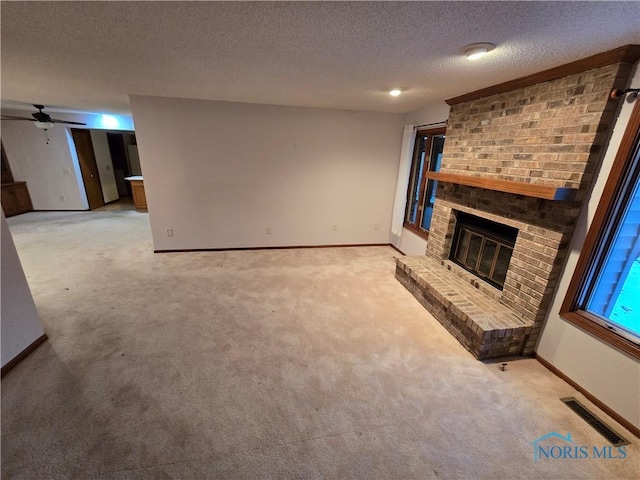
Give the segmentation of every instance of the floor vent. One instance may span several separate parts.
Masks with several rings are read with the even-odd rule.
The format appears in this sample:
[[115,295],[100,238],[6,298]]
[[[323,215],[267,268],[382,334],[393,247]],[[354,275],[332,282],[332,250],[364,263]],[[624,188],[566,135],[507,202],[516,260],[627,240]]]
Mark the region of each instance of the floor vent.
[[594,414],[573,397],[569,397],[559,399],[564,403],[591,426],[609,441],[612,445],[617,446],[627,445],[631,443],[625,439],[614,431]]

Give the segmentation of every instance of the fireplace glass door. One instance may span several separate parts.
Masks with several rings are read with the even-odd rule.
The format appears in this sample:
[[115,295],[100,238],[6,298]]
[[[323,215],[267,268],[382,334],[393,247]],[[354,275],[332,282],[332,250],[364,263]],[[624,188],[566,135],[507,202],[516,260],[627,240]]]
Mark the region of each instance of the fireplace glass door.
[[451,259],[472,273],[498,288],[503,288],[518,230],[466,214],[458,213],[458,217],[452,250]]

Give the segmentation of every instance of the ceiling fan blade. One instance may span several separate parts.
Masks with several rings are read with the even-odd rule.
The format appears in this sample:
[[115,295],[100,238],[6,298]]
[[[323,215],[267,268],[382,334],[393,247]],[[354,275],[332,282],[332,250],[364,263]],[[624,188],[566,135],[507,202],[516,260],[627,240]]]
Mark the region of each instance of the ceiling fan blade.
[[86,125],[86,123],[70,121],[62,120],[58,119],[50,118],[50,121],[53,123],[69,124],[74,125]]
[[31,118],[20,117],[5,115],[3,115],[1,116],[2,120],[15,120],[32,121],[36,121],[35,119]]

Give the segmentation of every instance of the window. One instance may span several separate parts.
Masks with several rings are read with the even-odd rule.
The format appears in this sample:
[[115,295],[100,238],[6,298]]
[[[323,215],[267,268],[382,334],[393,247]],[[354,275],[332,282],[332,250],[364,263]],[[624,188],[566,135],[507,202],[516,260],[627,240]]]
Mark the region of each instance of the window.
[[417,131],[409,185],[407,196],[407,207],[404,224],[405,227],[426,238],[430,226],[437,185],[437,181],[427,178],[426,172],[437,172],[440,168],[445,137],[445,128]]
[[635,357],[640,358],[640,101],[634,108],[592,223],[582,248],[580,257],[561,310],[561,316]]

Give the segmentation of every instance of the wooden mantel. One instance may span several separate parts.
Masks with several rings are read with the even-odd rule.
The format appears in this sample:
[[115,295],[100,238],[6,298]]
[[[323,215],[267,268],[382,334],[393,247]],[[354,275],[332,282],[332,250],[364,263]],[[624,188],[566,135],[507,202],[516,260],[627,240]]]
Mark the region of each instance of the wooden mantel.
[[494,179],[490,178],[440,172],[425,172],[426,178],[454,184],[462,185],[515,194],[555,201],[566,200],[572,200],[578,190],[574,188],[558,187],[505,180]]

